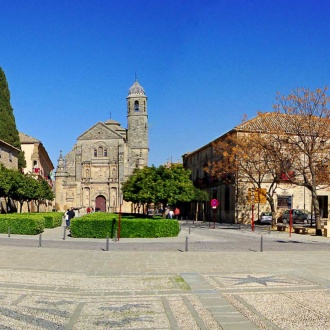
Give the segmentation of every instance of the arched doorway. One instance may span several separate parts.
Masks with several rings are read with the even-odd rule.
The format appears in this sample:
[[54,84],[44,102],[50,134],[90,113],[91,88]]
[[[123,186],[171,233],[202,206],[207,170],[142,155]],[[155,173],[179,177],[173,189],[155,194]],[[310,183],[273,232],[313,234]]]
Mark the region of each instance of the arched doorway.
[[96,197],[95,202],[95,211],[106,212],[106,198],[104,196],[100,195]]

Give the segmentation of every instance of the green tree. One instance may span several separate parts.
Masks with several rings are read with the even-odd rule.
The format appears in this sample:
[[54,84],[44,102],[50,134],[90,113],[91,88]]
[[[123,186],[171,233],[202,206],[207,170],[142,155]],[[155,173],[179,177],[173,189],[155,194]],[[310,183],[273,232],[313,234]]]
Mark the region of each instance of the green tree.
[[169,167],[165,166],[161,166],[157,169],[156,174],[156,192],[157,190],[156,199],[156,203],[162,203],[164,211],[167,205],[174,205],[180,202],[190,202],[194,197],[194,187],[192,182],[190,178],[190,171],[184,169],[181,164],[173,164]]
[[153,165],[152,167],[145,167],[142,169],[136,169],[133,173],[133,175],[124,183],[123,188],[123,195],[125,201],[131,201],[134,205],[135,211],[143,204],[149,204],[155,202],[155,187],[156,169]]
[[37,184],[35,194],[35,201],[37,206],[37,210],[39,213],[39,209],[41,204],[54,199],[54,195],[48,183],[45,179],[41,179],[37,181],[36,180]]
[[1,164],[0,165],[0,197],[4,198],[6,206],[5,212],[8,212],[8,208],[9,202],[8,204],[9,199],[9,195],[12,188],[12,177],[11,172],[13,171],[6,168]]
[[[21,144],[19,138],[19,133],[17,129],[14,115],[12,107],[10,101],[10,93],[8,85],[5,74],[2,68],[0,66],[0,139],[4,141],[21,150]],[[22,168],[26,167],[26,163],[24,153],[20,151],[18,158],[18,167]]]
[[190,202],[194,197],[194,187],[192,182],[190,179],[190,172],[184,169],[182,165],[178,164],[174,164],[169,167],[165,166],[155,167],[147,167],[135,170],[132,176],[127,180],[122,189],[124,198],[124,200],[133,202],[134,203],[148,203],[163,204],[163,211],[167,205],[174,205],[179,202]]
[[12,198],[20,203],[20,213],[22,212],[22,208],[25,201],[27,201],[26,192],[27,194],[28,184],[28,180],[27,176],[17,171],[17,175],[15,178],[15,188],[13,192],[12,193]]
[[199,189],[195,187],[194,188],[194,196],[192,200],[193,201],[195,202],[195,220],[198,221],[199,205],[202,204],[203,221],[204,221],[205,215],[205,211],[204,207],[205,202],[209,201],[209,195],[207,191]]

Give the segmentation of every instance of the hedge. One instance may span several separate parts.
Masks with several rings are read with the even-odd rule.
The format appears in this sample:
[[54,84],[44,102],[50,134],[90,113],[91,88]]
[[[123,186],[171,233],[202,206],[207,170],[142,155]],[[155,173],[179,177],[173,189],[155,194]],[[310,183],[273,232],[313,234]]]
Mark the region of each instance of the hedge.
[[[131,216],[121,218],[120,233],[120,238],[146,238],[169,237],[174,237],[178,235],[180,230],[179,224],[177,220],[152,219],[134,218]],[[116,214],[95,212],[91,214],[85,215],[81,217],[72,219],[70,227],[72,237],[89,238],[103,238],[107,237],[112,238],[115,236],[115,231],[118,231],[118,215]]]
[[34,235],[44,232],[44,228],[54,228],[60,226],[62,223],[62,219],[63,213],[59,212],[45,213],[20,213],[0,214],[0,233],[8,233],[8,229],[10,228],[10,234]]
[[64,212],[46,212],[48,213],[43,213],[45,221],[45,228],[53,228],[61,226],[62,224]]
[[24,213],[20,214],[10,214],[0,215],[0,233],[7,233],[10,227],[10,233],[14,234],[29,235],[35,235],[43,232],[44,228],[45,220],[42,215],[35,216],[31,216],[30,213]]

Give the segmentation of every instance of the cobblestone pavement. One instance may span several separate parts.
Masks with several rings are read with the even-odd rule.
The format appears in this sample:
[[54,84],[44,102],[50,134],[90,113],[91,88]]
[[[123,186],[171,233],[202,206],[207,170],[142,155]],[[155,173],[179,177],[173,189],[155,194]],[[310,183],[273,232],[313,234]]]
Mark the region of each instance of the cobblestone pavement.
[[42,235],[41,245],[39,236],[32,237],[0,235],[0,329],[200,329],[330,329],[330,259],[329,238],[285,233],[281,232],[268,232],[266,227],[258,227],[254,233],[249,227],[236,228],[232,226],[219,225],[214,229],[196,224],[183,223],[179,237],[158,239],[122,239],[118,242],[109,241],[109,252],[105,240],[77,239],[67,237],[63,240],[63,227],[47,230]]

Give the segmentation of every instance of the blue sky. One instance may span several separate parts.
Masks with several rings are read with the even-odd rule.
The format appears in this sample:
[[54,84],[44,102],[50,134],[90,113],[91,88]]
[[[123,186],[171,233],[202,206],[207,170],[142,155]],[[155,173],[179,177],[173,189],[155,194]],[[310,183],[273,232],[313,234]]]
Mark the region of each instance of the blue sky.
[[96,123],[111,118],[118,121],[126,128],[126,98],[129,87],[133,84],[136,74],[148,97],[150,165],[161,165],[170,160],[177,162],[184,153],[195,150],[242,122],[243,114],[252,119],[259,112],[271,111],[277,93],[286,94],[299,87],[315,89],[329,86],[330,72],[330,1],[261,0],[257,1],[239,0],[69,0],[0,0],[0,65],[5,72],[11,93],[11,101],[18,129],[42,141],[56,168],[60,150],[65,154],[70,151],[76,142],[76,138]]

